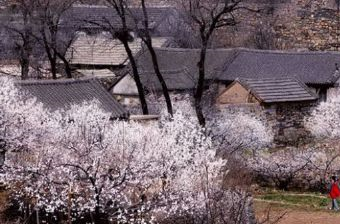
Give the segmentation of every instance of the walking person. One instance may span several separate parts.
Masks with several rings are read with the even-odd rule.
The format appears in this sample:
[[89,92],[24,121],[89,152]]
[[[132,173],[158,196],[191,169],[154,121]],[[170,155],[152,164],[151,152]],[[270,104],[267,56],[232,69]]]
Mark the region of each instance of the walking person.
[[337,198],[340,196],[339,181],[336,176],[332,176],[331,179],[330,192],[329,194],[332,201],[332,210],[339,211],[339,207],[337,202]]

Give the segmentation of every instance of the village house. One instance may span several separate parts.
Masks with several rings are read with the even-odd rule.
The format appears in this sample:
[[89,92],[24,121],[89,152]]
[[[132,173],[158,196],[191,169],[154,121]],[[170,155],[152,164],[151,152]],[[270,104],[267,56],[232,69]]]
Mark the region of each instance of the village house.
[[[63,27],[67,30],[76,27],[77,31],[76,37],[66,52],[66,57],[69,62],[75,77],[87,76],[102,78],[102,80],[112,82],[120,75],[121,71],[129,62],[127,54],[123,45],[119,40],[114,38],[107,30],[111,30],[111,32],[118,31],[122,28],[121,19],[112,8],[96,5],[75,5],[65,12]],[[176,47],[176,45],[171,37],[168,37],[170,28],[173,20],[177,19],[177,13],[174,8],[166,7],[148,7],[149,29],[154,47]],[[140,18],[143,16],[141,8],[131,8],[131,12],[127,16],[127,25],[131,35],[132,39],[129,43],[132,53],[135,57],[147,49],[138,35],[139,29],[144,29],[141,23],[137,25],[135,20],[142,21]]]
[[309,134],[304,127],[304,123],[305,117],[309,115],[318,102],[327,100],[334,90],[338,86],[337,82],[339,78],[338,64],[340,60],[340,54],[333,52],[292,52],[237,49],[232,59],[227,62],[220,74],[216,74],[214,81],[218,86],[218,91],[217,104],[219,108],[226,110],[230,112],[241,109],[247,113],[254,113],[263,118],[273,130],[276,142],[279,143],[289,143],[294,144],[300,140],[306,138]]
[[257,50],[245,49],[238,49],[235,53],[232,60],[229,60],[225,65],[221,74],[217,74],[214,80],[220,84],[220,89],[226,88],[237,78],[263,79],[270,78],[293,78],[300,81],[306,85],[317,94],[320,101],[326,101],[329,91],[333,88],[337,86],[337,82],[340,76],[338,69],[338,65],[340,62],[340,54],[335,52],[312,52],[308,51],[302,52],[276,51]]
[[[127,54],[123,45],[118,39],[114,39],[107,33],[103,33],[105,32],[95,35],[88,35],[85,33],[78,33],[77,38],[73,42],[69,48],[67,49],[66,56],[72,68],[77,70],[78,72],[87,74],[86,70],[92,70],[94,76],[101,76],[107,72],[107,69],[112,71],[112,77],[114,70],[118,70],[125,67],[129,62]],[[140,38],[136,38],[129,43],[132,53],[135,56],[145,49],[143,44]],[[168,47],[170,39],[166,37],[156,37],[152,38],[154,47]],[[99,70],[106,69],[103,71]]]
[[225,89],[218,95],[216,100],[218,105],[229,104],[252,104],[268,106],[272,104],[278,103],[297,102],[312,101],[316,101],[318,97],[313,91],[300,81],[294,79],[286,78],[276,78],[278,79],[270,78],[265,79],[237,79]]
[[[58,29],[58,34],[59,53],[69,61],[75,77],[89,76],[96,77],[110,77],[115,76],[113,70],[124,67],[128,62],[124,47],[117,39],[112,39],[112,35],[108,35],[107,31],[109,28],[112,32],[121,30],[121,20],[114,9],[101,5],[92,5],[74,4],[61,15],[60,22]],[[17,27],[21,30],[22,22],[21,15],[13,2],[12,6],[1,11],[0,18],[0,35],[1,39],[0,44],[1,49],[0,56],[0,64],[20,66],[21,54],[15,42],[20,42],[21,40],[16,33],[10,32],[6,29],[6,25]],[[168,47],[171,39],[167,37],[171,26],[171,22],[177,18],[177,13],[175,9],[170,7],[148,7],[149,30],[153,38],[154,47]],[[142,23],[139,24],[134,21],[141,21],[142,12],[142,8],[130,8],[131,13],[127,17],[127,24],[133,41],[129,42],[134,55],[138,54],[142,50],[143,46],[141,39],[137,35],[140,29],[143,29]],[[32,69],[48,68],[47,56],[45,54],[43,46],[36,46],[32,46],[31,59],[34,59],[34,65]],[[63,77],[63,62],[59,58],[59,72]],[[64,48],[70,44],[69,48]]]
[[[197,62],[199,58],[199,49],[165,48],[155,48],[160,70],[166,83],[173,101],[179,101],[188,96],[192,96],[197,83],[197,75],[198,73]],[[156,108],[157,102],[161,98],[162,90],[154,70],[152,60],[150,54],[146,51],[137,58],[138,65],[141,81],[147,93],[151,107]],[[109,89],[116,99],[128,108],[134,107],[139,107],[139,101],[137,88],[128,66],[125,71],[117,81],[113,83]],[[232,54],[234,50],[226,49],[219,49],[215,50],[208,50],[208,53],[206,67],[207,76],[213,76],[214,73],[222,69],[225,62]],[[154,112],[157,112],[157,110],[150,109]]]
[[217,97],[216,103],[219,109],[231,114],[241,111],[251,115],[256,116],[266,123],[273,131],[274,137],[276,144],[284,144],[288,143],[293,144],[305,138],[309,135],[304,126],[305,117],[308,116],[312,109],[316,104],[319,96],[303,83],[293,78],[269,78],[263,79],[237,79],[220,93]]
[[[340,61],[340,54],[331,52],[294,52],[266,51],[237,48],[235,49],[210,49],[207,54],[206,69],[206,88],[211,94],[211,100],[216,108],[227,113],[235,113],[239,111],[259,117],[273,129],[277,143],[288,142],[293,143],[300,139],[304,138],[309,135],[304,128],[304,119],[320,101],[325,101],[334,88],[338,87],[339,72],[336,64]],[[197,82],[198,73],[197,62],[199,58],[199,49],[157,48],[156,52],[161,70],[174,102],[184,99],[188,94],[192,96]],[[138,92],[131,74],[128,70],[111,86],[110,90],[117,100],[127,108],[134,108],[139,107]],[[162,94],[160,85],[154,72],[152,61],[148,52],[145,52],[138,57],[139,70],[142,83],[147,91],[151,105],[158,103],[160,98],[154,97]],[[212,105],[203,105],[209,107]]]

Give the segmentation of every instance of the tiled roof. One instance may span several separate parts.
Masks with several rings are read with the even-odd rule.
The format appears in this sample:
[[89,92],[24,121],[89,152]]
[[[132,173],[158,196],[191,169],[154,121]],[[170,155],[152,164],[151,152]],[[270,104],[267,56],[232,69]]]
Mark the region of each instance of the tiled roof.
[[21,87],[25,91],[37,98],[38,101],[42,102],[44,106],[52,110],[65,109],[69,108],[73,104],[80,104],[84,102],[90,101],[95,99],[99,101],[102,108],[106,111],[112,113],[112,118],[126,118],[128,115],[128,113],[99,82],[98,80],[94,79],[79,79],[77,80],[71,79],[63,80],[37,80],[21,81],[16,84]]
[[336,71],[336,64],[340,64],[340,54],[333,52],[293,52],[271,51],[256,50],[242,49],[238,49],[233,61],[226,63],[223,73],[218,79],[223,80],[232,81],[239,77],[242,78],[261,79],[268,78],[276,78],[280,79],[289,78],[296,78],[306,84],[327,84],[331,85],[335,83],[339,77]]
[[[160,69],[169,88],[175,90],[191,89],[195,87],[198,77],[198,72],[197,63],[199,59],[199,50],[197,49],[162,48],[155,48],[156,53]],[[220,73],[226,61],[230,60],[234,53],[234,51],[229,49],[215,49],[207,51],[206,68],[206,78],[210,78]],[[143,84],[152,89],[154,86],[157,90],[160,86],[156,81],[157,80],[150,54],[148,52],[144,52],[138,59],[141,76]],[[151,87],[150,83],[154,83]]]
[[[62,26],[77,27],[85,29],[100,28],[104,25],[107,25],[107,21],[109,21],[111,27],[118,29],[122,27],[120,18],[114,9],[108,7],[102,6],[76,5],[65,12],[64,16],[62,18]],[[176,10],[174,8],[166,7],[151,7],[147,9],[150,24],[150,28],[156,28],[160,24],[165,21],[168,16]],[[127,16],[127,23],[129,28],[134,29],[136,25],[133,18],[135,18],[140,21],[143,21],[138,18],[142,18],[142,8],[131,8],[130,11],[133,16]],[[139,26],[142,24],[136,24]]]
[[[78,36],[66,53],[66,58],[68,58],[71,64],[88,65],[111,65],[116,66],[123,65],[128,63],[128,58],[124,47],[118,39],[112,39],[108,38],[103,35],[96,35],[92,36],[83,34]],[[135,55],[141,51],[143,46],[141,39],[136,39],[129,44],[133,54]],[[153,38],[153,45],[156,47],[160,47],[167,43],[168,38]]]
[[282,79],[237,79],[237,81],[246,88],[261,101],[264,103],[273,103],[286,102],[307,101],[311,101],[319,99],[307,86],[299,81],[292,79],[284,78]]
[[[186,69],[180,69],[182,70],[166,71],[162,70],[162,75],[167,85],[168,90],[172,91],[173,90],[187,90],[194,89],[196,85],[195,82],[194,78],[190,75]],[[149,91],[161,91],[162,89],[161,85],[156,75],[155,75],[154,71],[143,71],[140,77],[143,84]]]

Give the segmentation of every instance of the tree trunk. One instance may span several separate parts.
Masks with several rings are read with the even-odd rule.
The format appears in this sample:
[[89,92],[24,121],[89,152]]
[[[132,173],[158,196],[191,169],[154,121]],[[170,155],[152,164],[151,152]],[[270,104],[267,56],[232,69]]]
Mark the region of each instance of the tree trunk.
[[67,78],[71,78],[73,77],[72,74],[72,70],[70,64],[66,58],[61,54],[55,50],[55,51],[57,55],[63,62],[65,67],[65,71],[67,76]]
[[131,50],[128,44],[127,40],[121,40],[127,53],[130,63],[132,69],[133,77],[137,87],[138,92],[141,105],[143,114],[145,115],[149,114],[148,108],[144,92],[144,89],[142,84],[140,78],[138,71],[137,64],[135,60]]
[[22,36],[21,34],[23,43],[21,47],[20,57],[21,73],[21,79],[24,80],[28,78],[29,74],[30,57],[31,51],[31,39],[30,34],[31,32],[29,24],[29,14],[26,10],[24,13],[23,11],[24,29]]
[[[51,45],[48,41],[47,36],[45,32],[45,27],[41,27],[40,32],[41,36],[42,34],[42,39],[43,45],[49,61],[51,69],[52,77],[53,79],[57,79],[56,56],[56,54],[53,47],[53,42]],[[44,22],[43,25],[45,25]]]
[[111,29],[110,31],[113,37],[114,38],[118,38],[122,43],[124,47],[128,57],[132,71],[133,78],[136,84],[141,105],[143,114],[145,115],[149,114],[147,103],[145,96],[143,85],[141,82],[136,61],[128,43],[130,39],[129,29],[128,28],[126,20],[127,20],[126,13],[126,9],[127,9],[124,1],[113,1],[112,7],[113,7],[115,11],[119,16],[121,20],[122,27],[120,31],[114,30],[116,29]]
[[72,78],[72,71],[70,66],[69,63],[64,61],[66,76],[67,74],[67,78]]
[[28,78],[29,74],[29,60],[26,53],[23,52],[20,59],[21,71],[21,79],[24,80]]
[[[163,94],[166,102],[167,108],[168,113],[172,116],[173,116],[173,112],[170,95],[165,81],[160,71],[156,53],[155,53],[154,49],[152,45],[152,40],[151,36],[149,32],[149,22],[147,10],[145,3],[145,0],[141,0],[142,10],[143,10],[144,22],[143,20],[144,26],[144,34],[142,35],[142,39],[144,43],[145,43],[151,55],[152,60],[155,73],[161,85]],[[137,29],[138,31],[138,27],[137,25]]]
[[53,59],[51,59],[50,62],[52,77],[53,79],[57,79],[57,70],[56,61]]
[[200,60],[198,63],[199,72],[198,83],[196,89],[195,96],[194,94],[195,102],[195,109],[198,120],[200,125],[204,127],[206,123],[202,108],[202,99],[204,90],[205,70],[205,63],[207,47],[207,41],[202,41],[202,46],[200,54]]
[[155,52],[152,46],[152,42],[151,44],[147,44],[148,49],[151,55],[152,60],[153,64],[154,70],[159,81],[161,85],[163,94],[166,102],[167,108],[168,113],[172,116],[173,116],[173,110],[171,100],[169,93],[168,88],[164,79],[160,71],[156,53]]

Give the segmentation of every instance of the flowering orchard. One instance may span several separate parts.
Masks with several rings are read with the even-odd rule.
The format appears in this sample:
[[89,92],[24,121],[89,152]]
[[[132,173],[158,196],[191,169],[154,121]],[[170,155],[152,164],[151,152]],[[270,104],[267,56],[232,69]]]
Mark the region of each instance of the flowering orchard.
[[[0,78],[1,139],[6,142],[6,160],[2,170],[1,181],[6,184],[12,199],[19,204],[19,209],[26,210],[45,216],[40,218],[51,223],[57,223],[63,220],[80,220],[88,218],[92,223],[147,223],[168,220],[175,216],[190,217],[193,223],[209,220],[213,223],[232,220],[247,224],[246,219],[250,219],[250,197],[242,191],[232,191],[223,189],[222,184],[225,171],[226,161],[215,156],[216,150],[210,135],[198,125],[196,118],[178,110],[172,118],[163,115],[159,122],[147,124],[124,121],[110,121],[110,114],[102,110],[98,102],[94,101],[72,106],[67,110],[50,112],[32,98],[24,97],[9,79]],[[227,132],[230,138],[237,139],[232,132]],[[229,211],[228,215],[221,211]]]

